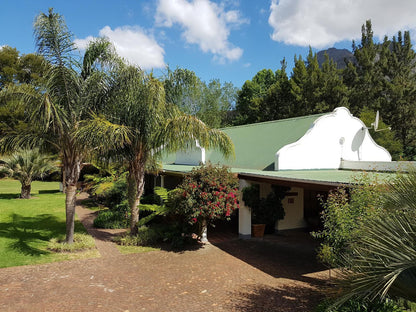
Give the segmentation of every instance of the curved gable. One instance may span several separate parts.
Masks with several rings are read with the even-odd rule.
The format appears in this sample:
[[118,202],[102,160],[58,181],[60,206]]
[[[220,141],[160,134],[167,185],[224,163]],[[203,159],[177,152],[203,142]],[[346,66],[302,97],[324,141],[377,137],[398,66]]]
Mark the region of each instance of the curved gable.
[[336,169],[340,167],[341,160],[360,161],[391,161],[391,156],[386,149],[376,144],[371,137],[365,124],[359,119],[353,116],[346,107],[340,107],[335,109],[332,113],[322,116],[315,121],[310,129],[297,141],[283,147],[276,153],[275,162],[275,170],[296,169]]

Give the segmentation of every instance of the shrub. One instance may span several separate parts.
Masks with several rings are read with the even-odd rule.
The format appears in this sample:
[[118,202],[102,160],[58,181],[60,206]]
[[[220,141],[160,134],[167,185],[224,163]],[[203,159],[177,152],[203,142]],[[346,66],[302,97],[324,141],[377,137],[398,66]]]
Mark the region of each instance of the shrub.
[[147,246],[156,244],[160,239],[161,236],[159,231],[157,229],[145,226],[140,226],[142,227],[138,227],[138,231],[136,235],[128,235],[116,237],[115,240],[118,244],[125,246]]
[[380,301],[375,301],[371,302],[367,300],[350,299],[341,306],[337,307],[332,307],[332,304],[329,302],[325,302],[321,304],[316,308],[315,312],[403,312],[407,311],[398,306],[394,301],[387,299]]
[[185,246],[190,244],[195,241],[192,237],[190,227],[189,225],[181,223],[173,223],[169,224],[153,224],[150,226],[142,226],[138,228],[138,234],[133,236],[129,235],[121,236],[115,238],[114,241],[119,244],[125,246],[151,246],[160,243],[166,243],[171,244],[172,248],[179,249]]
[[94,196],[98,203],[108,207],[112,208],[119,204],[127,198],[127,183],[126,178],[127,174],[126,172],[119,175],[115,175],[107,176],[103,177],[98,175],[85,175],[85,189],[93,196]]
[[129,222],[129,218],[128,205],[127,201],[123,201],[121,204],[117,205],[112,209],[107,209],[99,211],[98,215],[94,220],[94,227],[101,228],[115,229],[119,229],[128,227]]
[[386,185],[378,182],[377,178],[371,180],[366,174],[355,179],[356,184],[352,187],[340,187],[333,191],[329,192],[327,200],[322,202],[323,210],[321,216],[323,223],[323,229],[318,232],[312,232],[312,235],[323,240],[318,250],[318,258],[331,267],[339,266],[343,261],[341,255],[349,252],[349,246],[360,237],[360,233],[363,223],[372,218],[376,217],[383,208],[383,195],[386,191]]
[[237,178],[231,173],[227,167],[219,166],[215,166],[210,163],[196,167],[186,175],[183,181],[172,195],[171,199],[173,211],[183,216],[189,223],[199,225],[198,235],[201,235],[205,228],[207,223],[217,219],[225,219],[229,220],[233,211],[239,208],[238,197],[239,195]]
[[95,248],[95,241],[93,237],[87,234],[75,233],[74,236],[74,242],[71,244],[66,244],[64,235],[58,238],[53,238],[49,241],[48,245],[48,249],[57,252],[72,252],[86,250]]

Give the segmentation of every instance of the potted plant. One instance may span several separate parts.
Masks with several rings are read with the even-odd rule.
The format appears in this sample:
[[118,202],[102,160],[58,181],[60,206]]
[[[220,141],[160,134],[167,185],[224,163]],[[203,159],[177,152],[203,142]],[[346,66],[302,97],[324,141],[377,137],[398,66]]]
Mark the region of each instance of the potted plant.
[[260,198],[260,190],[258,184],[254,184],[243,189],[243,200],[246,206],[250,207],[252,218],[252,236],[257,237],[263,237],[265,230],[268,232],[274,232],[276,221],[284,218],[285,213],[283,208],[282,201],[288,188],[274,185],[272,185],[272,190],[266,198]]

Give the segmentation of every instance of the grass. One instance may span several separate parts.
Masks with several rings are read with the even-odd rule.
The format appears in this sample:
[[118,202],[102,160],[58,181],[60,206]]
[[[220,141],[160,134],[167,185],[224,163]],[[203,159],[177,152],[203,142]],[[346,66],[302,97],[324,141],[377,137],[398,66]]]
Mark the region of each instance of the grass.
[[[53,262],[78,258],[96,257],[100,255],[96,249],[83,252],[71,253],[58,253],[48,250],[49,241],[54,238],[62,237],[65,233],[65,195],[59,192],[59,182],[43,182],[35,181],[32,185],[32,198],[27,200],[22,199],[18,199],[20,192],[20,182],[9,179],[0,179],[0,267],[7,267],[32,264],[37,264]],[[75,221],[75,233],[86,233],[85,229],[79,221]]]
[[151,247],[147,246],[127,246],[117,245],[118,250],[123,254],[140,253],[141,253],[160,250],[160,248]]

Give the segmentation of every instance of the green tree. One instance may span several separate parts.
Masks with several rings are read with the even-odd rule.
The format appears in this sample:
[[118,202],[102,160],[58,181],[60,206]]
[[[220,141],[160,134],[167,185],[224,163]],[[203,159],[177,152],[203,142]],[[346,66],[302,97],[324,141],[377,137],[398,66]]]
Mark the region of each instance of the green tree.
[[[77,133],[85,121],[91,119],[91,113],[99,111],[105,103],[107,96],[109,79],[105,72],[101,69],[111,57],[110,44],[103,40],[94,41],[86,51],[81,70],[73,57],[75,49],[72,40],[72,35],[68,30],[62,16],[50,9],[47,14],[43,13],[39,14],[34,22],[36,44],[39,52],[50,64],[50,68],[46,76],[45,89],[41,94],[28,85],[10,86],[4,93],[6,97],[19,98],[26,106],[27,114],[33,127],[26,132],[17,132],[2,138],[2,148],[12,149],[16,146],[34,146],[47,144],[58,151],[62,161],[66,198],[66,243],[73,243],[76,191],[77,184],[83,162],[92,152]],[[105,148],[125,141],[126,135],[122,127],[117,127],[100,118],[101,123],[95,123],[95,128],[90,130],[90,137],[97,137],[94,133],[105,134],[105,141],[101,141],[100,148]]]
[[272,70],[268,69],[263,69],[256,74],[252,79],[253,80],[248,80],[243,84],[242,89],[238,92],[236,106],[236,114],[235,125],[252,123],[260,121],[263,115],[260,106],[261,102],[265,97],[269,89],[276,81],[276,77]]
[[281,63],[281,69],[277,70],[275,74],[276,78],[276,82],[269,87],[267,94],[263,100],[261,101],[261,105],[260,109],[263,113],[261,121],[275,120],[280,119],[290,118],[295,116],[295,105],[294,100],[291,93],[291,84],[288,76],[286,70],[287,65],[285,60],[283,59]]
[[416,132],[414,129],[416,125],[416,108],[414,103],[416,102],[416,71],[415,64],[416,54],[412,46],[409,31],[403,34],[399,32],[397,37],[393,37],[393,40],[384,44],[384,49],[387,59],[383,68],[384,82],[385,102],[380,111],[383,117],[388,121],[395,133],[397,138],[404,147],[404,153],[406,158],[411,158],[416,156]]
[[343,106],[348,107],[349,105],[348,98],[349,100],[349,91],[347,87],[344,83],[340,70],[337,69],[337,65],[334,61],[329,59],[328,55],[326,53],[324,62],[322,65],[320,77],[319,82],[320,96],[318,100],[315,104],[314,112],[317,113],[329,112],[334,110],[337,107]]
[[208,84],[204,83],[203,85],[201,101],[201,107],[199,111],[196,115],[199,119],[209,126],[215,128],[219,128],[231,123],[227,120],[228,114],[235,102],[236,96],[236,89],[231,82],[222,84],[218,79],[213,79]]
[[207,83],[200,80],[192,70],[178,68],[173,71],[168,68],[163,81],[167,102],[177,105],[182,112],[195,116],[209,126],[214,128],[218,128],[230,123],[228,120],[228,114],[235,102],[236,96],[236,88],[230,83],[221,84],[220,79],[213,79]]
[[32,84],[38,87],[42,86],[43,79],[48,69],[49,65],[41,55],[33,54],[19,55],[19,51],[15,48],[5,46],[0,49],[0,90],[7,86],[8,84],[21,83]]
[[[230,138],[220,131],[208,127],[194,116],[187,115],[179,110],[176,105],[165,101],[165,94],[162,82],[156,79],[151,75],[147,75],[141,70],[133,66],[121,65],[116,72],[113,81],[115,82],[110,104],[106,112],[107,116],[129,129],[128,141],[113,157],[125,162],[128,168],[128,199],[131,215],[130,230],[133,235],[137,233],[137,225],[139,221],[139,208],[140,200],[144,190],[144,180],[146,165],[159,157],[162,151],[172,152],[190,145],[197,139],[200,145],[206,148],[218,148],[226,155],[233,155],[233,146]],[[89,125],[94,128],[94,121]]]
[[34,149],[32,150],[28,149],[26,150],[21,150],[13,154],[9,157],[2,159],[3,164],[0,168],[0,172],[4,173],[13,178],[18,180],[21,184],[21,191],[20,198],[25,199],[29,199],[31,194],[31,185],[34,178],[43,178],[44,176],[57,170],[57,168],[52,161],[50,156],[46,155],[40,153],[39,149]]
[[390,130],[392,129],[380,119],[378,126],[378,131],[375,131],[373,126],[374,120],[375,122],[376,113],[365,107],[361,112],[359,117],[365,124],[369,129],[370,134],[376,143],[385,148],[389,151],[391,155],[393,160],[400,160],[403,154],[403,147],[400,141],[396,139],[394,130]]
[[307,114],[312,111],[313,105],[309,101],[308,97],[306,96],[306,92],[309,81],[309,77],[308,72],[306,65],[301,56],[297,57],[295,55],[295,65],[293,69],[290,81],[291,85],[291,93],[294,99],[295,107],[294,116],[303,116]]
[[[357,71],[356,79],[352,79],[354,73],[349,72],[350,79],[345,80],[354,83],[348,87],[351,87],[350,102],[350,108],[352,113],[358,115],[362,108],[365,107],[376,111],[382,109],[383,97],[383,76],[379,65],[381,53],[380,45],[376,44],[374,41],[371,21],[367,19],[366,24],[362,26],[362,34],[361,43],[357,46],[353,41],[353,52],[357,63],[355,67],[356,73]],[[353,70],[350,67],[348,69]]]
[[180,110],[187,114],[195,116],[200,110],[200,101],[202,94],[202,89],[203,83],[192,70],[178,68],[173,71],[169,68],[167,68],[167,72],[164,78],[163,83],[165,91],[166,100],[168,103],[172,103],[178,106]]
[[5,46],[0,49],[0,89],[4,88],[6,85],[14,82],[16,78],[17,74],[19,70],[18,66],[19,60],[19,53],[16,48],[12,48],[8,46]]

